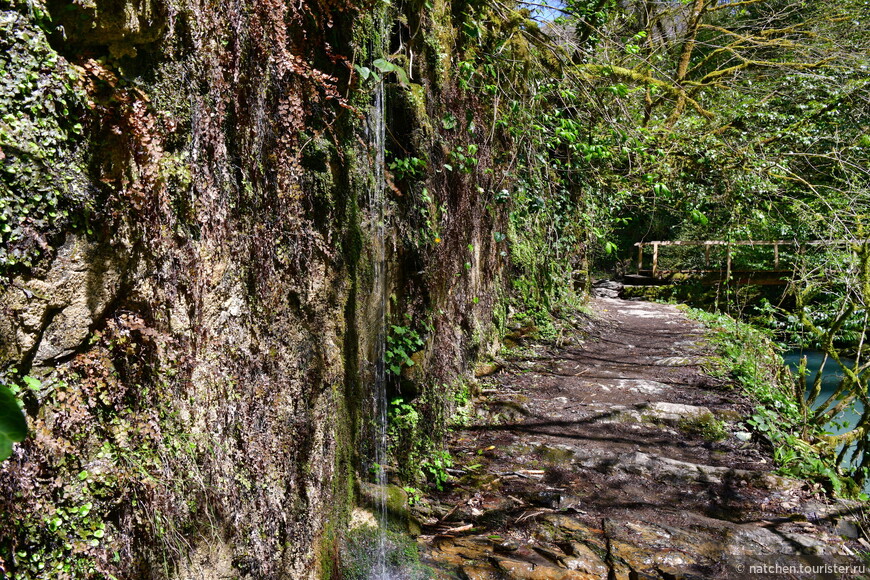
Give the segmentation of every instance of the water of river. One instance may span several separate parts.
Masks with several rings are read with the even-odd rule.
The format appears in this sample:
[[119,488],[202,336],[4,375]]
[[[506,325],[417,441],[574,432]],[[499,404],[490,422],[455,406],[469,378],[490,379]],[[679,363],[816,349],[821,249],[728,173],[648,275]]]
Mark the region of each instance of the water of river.
[[[814,409],[827,400],[841,382],[844,376],[841,368],[832,360],[828,360],[821,369],[825,357],[822,352],[814,350],[794,350],[785,354],[783,358],[791,371],[795,373],[799,365],[802,356],[807,356],[807,386],[811,387],[818,373],[822,372],[822,390],[818,402],[813,405]],[[830,432],[838,434],[848,431],[855,425],[863,412],[863,405],[858,401],[854,406],[839,413],[827,427]],[[850,365],[855,363],[850,359],[841,359],[844,364]]]
[[[802,357],[806,356],[808,373],[806,383],[809,391],[818,373],[822,373],[822,387],[820,395],[811,408],[816,409],[822,404],[834,393],[844,376],[842,369],[836,362],[830,359],[825,362],[823,352],[812,350],[795,350],[786,353],[783,358],[790,369],[794,374],[798,368]],[[863,413],[864,405],[859,401],[852,406],[840,412],[826,427],[827,431],[836,434],[847,432],[855,426]],[[847,453],[844,458],[844,465],[852,461],[852,453]],[[844,364],[851,365],[855,362],[850,359],[841,359]],[[870,480],[864,486],[865,493],[870,493]]]

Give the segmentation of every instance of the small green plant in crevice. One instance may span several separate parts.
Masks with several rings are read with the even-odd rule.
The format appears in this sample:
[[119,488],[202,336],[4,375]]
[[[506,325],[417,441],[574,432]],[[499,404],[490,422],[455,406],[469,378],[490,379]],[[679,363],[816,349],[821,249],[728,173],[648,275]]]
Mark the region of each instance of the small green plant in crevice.
[[425,186],[419,189],[419,196],[416,205],[420,214],[419,221],[421,226],[417,233],[415,243],[419,246],[423,246],[442,243],[441,234],[443,218],[448,215],[448,207],[446,203],[437,204],[431,193]]
[[426,161],[417,157],[412,156],[404,158],[396,158],[387,165],[398,181],[408,181],[419,180],[425,177],[427,165]]
[[528,280],[521,278],[514,280],[514,287],[520,295],[520,302],[515,301],[516,309],[512,316],[512,322],[523,327],[532,327],[536,330],[530,335],[535,338],[540,338],[545,340],[555,338],[557,334],[557,330],[553,322],[552,314],[547,306],[537,301],[531,292],[526,292]]
[[377,58],[372,63],[373,68],[357,65],[354,67],[364,82],[370,78],[376,83],[381,82],[382,78],[376,73],[374,69],[378,71],[384,76],[391,74],[395,74],[398,82],[402,87],[407,87],[410,81],[407,73],[404,68],[394,63],[382,58]]
[[420,433],[421,429],[421,416],[413,404],[400,398],[390,401],[388,413],[388,449],[390,458],[397,466],[399,475],[403,481],[415,482],[422,479],[423,475],[420,467],[419,458],[424,436]]
[[408,505],[413,506],[420,503],[423,499],[423,495],[422,491],[415,487],[411,486],[403,487],[404,491],[408,494]]
[[445,130],[449,131],[455,129],[457,126],[457,118],[451,113],[446,113],[443,117],[441,121],[442,126]]
[[415,432],[419,426],[420,416],[415,407],[410,403],[397,397],[390,402],[389,413],[389,423],[391,434],[398,435]]
[[428,423],[418,406],[424,406],[423,400],[410,402],[397,397],[390,402],[388,425],[389,453],[391,458],[395,463],[400,477],[403,481],[414,483],[421,481],[428,481],[440,490],[449,477],[448,470],[453,464],[450,454],[437,443],[437,434],[433,434]]
[[[459,381],[453,391],[453,411],[450,420],[450,426],[454,428],[467,426],[471,421],[474,411],[472,398],[471,387],[464,381]],[[449,387],[443,385],[445,389]]]
[[433,451],[429,457],[425,459],[422,465],[422,469],[428,480],[432,482],[439,491],[443,489],[443,485],[446,483],[450,476],[447,470],[453,466],[453,461],[449,452],[445,449],[438,449]]
[[[424,339],[417,330],[409,326],[401,325],[391,325],[386,341],[384,360],[387,371],[393,375],[399,375],[404,366],[411,367],[415,364],[411,357],[415,353],[421,350],[425,344]],[[410,324],[411,316],[406,313],[406,318]]]
[[[7,459],[12,453],[12,443],[21,441],[26,437],[28,430],[24,415],[20,407],[14,390],[0,380],[0,461]],[[30,377],[24,377],[28,379],[35,380]]]
[[466,146],[459,146],[450,152],[451,164],[444,164],[444,168],[450,171],[456,170],[462,173],[472,173],[477,166],[479,161],[477,156],[479,148],[477,144],[470,144]]
[[714,442],[723,440],[728,437],[728,430],[725,422],[716,419],[712,413],[705,413],[697,416],[685,418],[679,422],[677,426],[681,431],[690,436],[697,436],[709,442]]
[[472,398],[471,387],[465,382],[460,382],[458,386],[454,391],[453,398],[457,408],[465,407],[471,402]]

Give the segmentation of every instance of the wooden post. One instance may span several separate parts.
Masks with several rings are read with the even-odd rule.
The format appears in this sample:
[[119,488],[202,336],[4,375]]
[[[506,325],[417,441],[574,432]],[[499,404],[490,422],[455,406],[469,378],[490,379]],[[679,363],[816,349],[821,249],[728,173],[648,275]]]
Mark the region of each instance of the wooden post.
[[637,274],[639,275],[642,269],[643,257],[643,243],[639,243],[638,246],[638,253],[637,270]]
[[726,282],[730,280],[731,274],[731,246],[729,242],[726,246],[726,278],[725,276]]
[[775,269],[778,269],[779,265],[779,245],[778,243],[774,243],[774,265]]
[[710,262],[710,244],[705,242],[705,266],[709,268]]
[[658,251],[659,245],[656,241],[652,244],[653,246],[653,254],[652,273],[652,277],[655,278],[657,274],[658,264]]

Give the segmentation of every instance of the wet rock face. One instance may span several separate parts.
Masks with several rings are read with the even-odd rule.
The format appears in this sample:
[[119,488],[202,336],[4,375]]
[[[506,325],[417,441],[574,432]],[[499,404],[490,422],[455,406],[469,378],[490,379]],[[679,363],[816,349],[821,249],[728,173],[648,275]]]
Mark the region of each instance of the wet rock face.
[[160,39],[167,31],[168,6],[166,0],[49,0],[47,4],[49,10],[62,29],[58,33],[58,40],[67,45],[84,46],[105,46],[110,48],[115,56],[135,55],[135,47],[153,43]]
[[[355,473],[367,446],[360,433],[369,425],[362,408],[368,400],[379,303],[388,299],[373,287],[375,208],[370,207],[373,153],[364,121],[348,111],[366,111],[371,97],[350,78],[351,62],[377,42],[369,14],[359,15],[351,2],[166,2],[162,0],[14,0],[0,10],[0,67],[11,75],[0,83],[0,101],[30,133],[10,132],[9,143],[35,142],[41,149],[20,155],[0,140],[0,167],[18,164],[0,193],[24,207],[0,250],[0,262],[18,256],[0,285],[0,374],[18,382],[34,435],[16,448],[16,455],[0,467],[0,566],[22,577],[38,577],[35,566],[69,569],[76,578],[98,573],[119,576],[317,578],[350,514]],[[395,316],[427,319],[414,330],[429,333],[405,379],[417,388],[447,384],[468,369],[469,358],[492,347],[492,311],[499,305],[498,276],[504,263],[492,235],[495,214],[471,181],[433,170],[432,205],[466,219],[447,219],[442,243],[408,244],[398,237],[420,229],[416,195],[394,196],[387,267]],[[443,139],[431,129],[442,110],[464,110],[461,96],[435,100],[422,68],[408,98],[387,114],[403,116],[396,140],[410,136],[421,158],[430,150],[443,156]],[[451,397],[438,389],[428,401],[440,405],[426,435],[441,429]],[[16,553],[40,554],[24,561]]]
[[[47,208],[70,219],[57,219],[50,237],[32,206],[20,221],[45,248],[41,260],[22,260],[0,283],[0,378],[18,382],[32,434],[0,468],[0,567],[15,577],[42,577],[37,568],[68,570],[73,577],[213,577],[304,578],[318,576],[325,528],[340,525],[351,500],[352,448],[351,399],[344,393],[345,354],[357,346],[347,336],[356,321],[347,319],[350,275],[340,244],[358,224],[347,216],[360,189],[328,150],[322,168],[305,173],[322,208],[311,218],[313,201],[287,181],[275,185],[271,163],[299,176],[301,167],[290,167],[291,143],[259,139],[259,127],[236,113],[303,124],[301,108],[279,115],[278,104],[255,101],[267,79],[294,75],[265,70],[288,49],[289,38],[264,38],[263,27],[275,35],[289,27],[280,6],[257,22],[265,53],[241,55],[234,63],[243,81],[224,84],[220,67],[234,48],[215,41],[253,24],[230,20],[219,5],[202,12],[198,38],[181,56],[155,52],[137,62],[138,72],[120,73],[116,58],[178,32],[166,29],[166,3],[146,1],[51,3],[52,22],[62,24],[50,46],[30,2],[17,3],[19,10],[0,14],[0,43],[39,57],[22,75],[32,75],[32,86],[53,88],[54,75],[73,86],[87,108],[85,117],[67,101],[73,121],[58,126],[77,136],[91,155],[70,160],[54,155],[52,163],[75,162],[79,182],[44,173],[86,200]],[[3,201],[46,197],[40,181],[16,181],[0,191]],[[54,118],[30,103],[15,121],[39,127]],[[288,99],[308,90],[284,84],[278,92]],[[11,165],[12,152],[1,142],[0,166]],[[174,6],[190,17],[199,7],[182,2]],[[190,62],[197,58],[196,88],[180,80],[194,77]],[[51,100],[52,114],[64,115],[63,106]],[[351,128],[342,138],[358,147]]]
[[[389,528],[416,537],[421,533],[421,524],[417,517],[410,509],[408,493],[401,487],[391,484],[384,489],[379,488],[376,484],[361,483],[358,502],[376,514],[381,508],[381,502],[384,502],[383,508],[385,509]],[[377,527],[377,520],[373,518],[374,526]]]

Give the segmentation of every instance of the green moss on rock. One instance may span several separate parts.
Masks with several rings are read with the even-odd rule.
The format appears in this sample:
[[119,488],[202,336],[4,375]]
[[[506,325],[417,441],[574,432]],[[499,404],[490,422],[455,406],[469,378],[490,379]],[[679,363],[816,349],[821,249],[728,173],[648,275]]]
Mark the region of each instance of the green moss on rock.
[[90,201],[83,167],[85,151],[82,120],[86,109],[84,92],[78,85],[81,79],[79,73],[51,48],[43,31],[30,13],[6,10],[0,13],[0,141],[0,276],[7,275],[11,267],[18,265],[29,267],[49,248],[51,238],[72,221],[84,224],[81,215],[88,213]]

